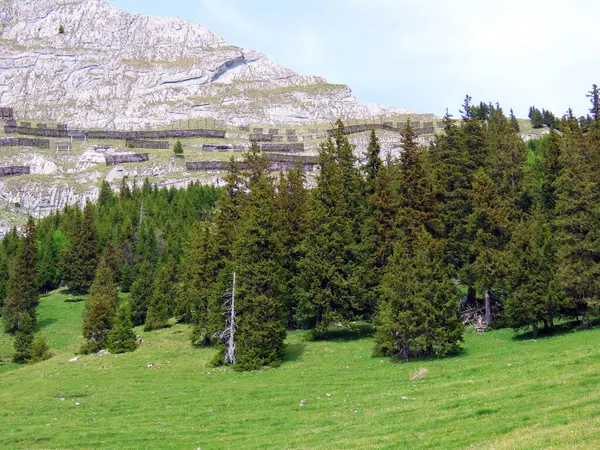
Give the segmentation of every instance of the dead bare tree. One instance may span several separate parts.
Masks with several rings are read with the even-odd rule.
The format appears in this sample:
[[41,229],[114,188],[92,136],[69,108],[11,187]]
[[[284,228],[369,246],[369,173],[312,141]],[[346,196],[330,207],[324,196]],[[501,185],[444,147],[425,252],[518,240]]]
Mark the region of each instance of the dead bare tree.
[[236,273],[233,272],[232,288],[226,292],[224,296],[227,309],[226,312],[227,316],[226,327],[219,335],[219,337],[224,344],[225,342],[226,348],[224,358],[224,364],[236,364],[235,349],[236,351],[235,342],[236,318],[235,300],[236,278]]

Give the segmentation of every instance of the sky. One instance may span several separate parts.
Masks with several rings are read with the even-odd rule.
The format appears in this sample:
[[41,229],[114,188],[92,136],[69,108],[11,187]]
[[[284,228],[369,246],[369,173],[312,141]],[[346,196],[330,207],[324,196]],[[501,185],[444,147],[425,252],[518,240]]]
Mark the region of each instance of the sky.
[[589,101],[585,96],[594,83],[600,84],[600,38],[597,33],[597,21],[600,16],[600,2],[595,0],[459,0],[349,0],[107,0],[131,13],[181,17],[201,24],[223,38],[229,44],[260,51],[275,62],[302,74],[323,76],[331,83],[347,84],[360,102],[384,104],[409,109],[417,113],[457,114],[467,93],[476,104],[480,101],[498,103],[507,111],[512,107],[518,117],[526,117],[530,105],[551,110],[555,115],[562,116],[570,106],[577,116],[588,113]]

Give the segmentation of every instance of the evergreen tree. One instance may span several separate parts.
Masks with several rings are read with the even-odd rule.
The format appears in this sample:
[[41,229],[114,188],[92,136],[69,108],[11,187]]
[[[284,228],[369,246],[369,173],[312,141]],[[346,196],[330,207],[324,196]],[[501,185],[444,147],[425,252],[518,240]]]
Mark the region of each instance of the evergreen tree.
[[31,345],[30,362],[34,363],[43,361],[48,359],[52,357],[52,354],[48,345],[46,339],[44,335],[39,332],[35,337]]
[[265,174],[255,174],[251,177],[250,190],[242,214],[238,237],[234,248],[238,282],[236,300],[239,317],[236,338],[236,367],[243,370],[256,369],[264,365],[277,365],[283,359],[285,332],[282,307],[279,300],[278,267],[277,261],[278,249],[275,233],[276,198],[272,183]]
[[590,112],[592,115],[594,122],[598,123],[600,119],[600,92],[596,84],[592,84],[592,90],[588,92],[587,97],[590,98],[591,105]]
[[134,351],[137,347],[137,340],[131,320],[131,311],[128,302],[122,302],[119,307],[114,326],[108,334],[107,339],[107,346],[111,353],[122,353]]
[[343,323],[348,321],[364,308],[364,299],[361,294],[362,286],[363,253],[355,233],[355,227],[362,224],[361,201],[357,201],[357,196],[362,196],[359,182],[355,179],[360,176],[354,165],[351,146],[344,134],[343,124],[338,122],[335,141],[330,138],[320,145],[318,160],[321,168],[316,187],[312,190],[309,223],[305,241],[306,253],[300,263],[302,279],[306,292],[299,305],[297,317],[302,327],[314,327],[314,338],[325,335],[329,324],[336,322]]
[[175,296],[176,278],[175,262],[170,258],[157,268],[153,285],[152,294],[149,302],[144,331],[151,331],[166,327],[170,316],[173,311],[173,304],[172,300]]
[[51,230],[47,232],[38,243],[37,279],[37,284],[41,292],[48,292],[59,287],[60,283],[61,272],[59,268],[59,256],[62,249],[57,246],[57,242],[55,238],[55,232]]
[[97,264],[97,257],[99,253],[99,245],[96,232],[93,207],[91,203],[87,203],[84,212],[83,221],[75,228],[74,233],[70,238],[70,243],[65,252],[64,259],[64,280],[74,294],[86,294],[92,284]]
[[287,328],[293,329],[297,327],[296,312],[303,294],[299,262],[303,257],[305,250],[302,245],[308,224],[308,193],[304,186],[304,173],[302,167],[298,166],[280,175],[280,179],[277,196],[277,211],[275,218],[277,231],[276,236],[279,249],[279,256],[281,297],[287,319]]
[[176,156],[180,156],[184,154],[183,146],[180,141],[181,140],[177,140],[173,148],[173,151]]
[[463,133],[452,120],[451,116],[446,115],[444,119],[444,133],[437,136],[433,146],[427,155],[429,159],[428,164],[431,169],[431,176],[437,207],[436,215],[438,216],[443,228],[442,235],[445,239],[445,244],[447,259],[457,274],[470,259],[471,239],[468,230],[468,218],[472,211],[471,193],[474,168],[474,164],[470,158],[463,140]]
[[380,154],[381,152],[381,146],[374,130],[372,130],[370,136],[367,152],[367,159],[366,163],[363,167],[366,177],[366,195],[372,195],[375,191],[375,185],[378,173],[383,164]]
[[403,151],[401,155],[399,165],[398,196],[399,202],[398,219],[398,225],[406,236],[409,237],[419,232],[421,226],[425,225],[429,231],[436,231],[440,227],[433,221],[434,205],[434,197],[422,161],[422,152],[416,140],[416,135],[409,120],[401,132],[403,144]]
[[510,237],[509,230],[510,210],[504,200],[499,194],[498,189],[491,178],[483,170],[479,170],[475,175],[473,187],[474,210],[470,217],[470,226],[473,239],[472,243],[474,260],[469,269],[474,279],[476,287],[484,294],[485,305],[485,322],[489,325],[492,321],[491,297],[493,288],[497,286],[503,276],[506,267],[504,249]]
[[14,363],[22,364],[29,362],[32,356],[32,348],[34,339],[35,327],[35,319],[26,311],[19,313],[14,342],[15,352],[12,359]]
[[544,118],[541,112],[536,107],[532,106],[531,106],[529,110],[529,112],[528,116],[530,120],[531,124],[533,128],[542,128],[543,126]]
[[514,131],[518,133],[520,133],[520,126],[518,121],[514,114],[512,107],[510,110],[510,124]]
[[597,313],[599,304],[598,283],[600,276],[600,236],[597,224],[600,220],[600,187],[597,180],[597,174],[594,169],[597,165],[597,150],[590,143],[590,135],[583,135],[582,130],[572,124],[565,130],[564,143],[559,160],[561,171],[555,183],[556,206],[554,223],[558,242],[557,265],[557,278],[566,291],[568,303],[567,314],[580,317],[584,328],[589,326],[590,315]]
[[545,219],[541,210],[536,208],[533,215],[517,225],[508,248],[507,299],[504,306],[504,312],[508,320],[509,325],[514,328],[529,327],[533,328],[533,337],[537,337],[539,324],[545,323],[548,327],[552,325],[554,318],[558,316],[561,299],[561,292],[555,276],[556,244],[550,225]]
[[462,340],[463,326],[458,316],[458,293],[453,281],[448,267],[444,261],[443,249],[440,243],[435,241],[422,227],[408,243],[406,236],[397,243],[382,282],[382,298],[378,308],[375,354],[392,355],[404,358],[435,355],[443,355],[457,351]]
[[106,348],[106,338],[114,323],[116,310],[119,302],[118,291],[111,268],[105,258],[102,258],[97,268],[95,277],[92,285],[89,290],[89,295],[86,301],[83,323],[83,334],[85,341],[81,349],[81,353],[93,353]]
[[4,326],[7,333],[14,333],[18,331],[18,324],[24,313],[32,319],[32,328],[35,329],[36,319],[36,308],[39,302],[39,293],[36,281],[36,265],[37,261],[36,238],[36,225],[31,217],[26,224],[23,236],[19,243],[17,252],[14,259],[8,282],[7,296],[4,302],[3,311]]
[[141,325],[145,323],[149,304],[153,291],[153,266],[148,260],[144,259],[136,266],[137,275],[131,286],[131,301],[132,319],[135,326]]

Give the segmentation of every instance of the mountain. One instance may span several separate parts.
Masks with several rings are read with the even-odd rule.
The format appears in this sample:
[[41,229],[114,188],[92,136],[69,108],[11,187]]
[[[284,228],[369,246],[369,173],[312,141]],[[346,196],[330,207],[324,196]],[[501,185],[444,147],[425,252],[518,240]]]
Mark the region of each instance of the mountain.
[[347,86],[330,84],[322,77],[301,75],[278,65],[259,52],[229,45],[220,37],[201,25],[182,19],[152,17],[127,13],[102,0],[0,0],[0,104],[13,106],[18,116],[52,122],[63,122],[71,126],[124,129],[152,126],[194,118],[213,118],[228,124],[303,124],[330,122],[339,117],[350,119],[364,119],[408,113],[392,107],[359,104]]

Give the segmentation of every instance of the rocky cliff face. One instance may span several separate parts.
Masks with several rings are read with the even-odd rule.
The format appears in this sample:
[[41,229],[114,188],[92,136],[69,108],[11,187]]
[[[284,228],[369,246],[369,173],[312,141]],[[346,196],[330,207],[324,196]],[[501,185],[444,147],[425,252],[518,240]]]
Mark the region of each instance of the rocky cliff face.
[[333,121],[336,117],[365,119],[385,114],[400,114],[408,111],[379,106],[358,104],[347,86],[330,84],[321,77],[300,75],[271,61],[259,52],[227,45],[224,40],[202,26],[185,20],[134,15],[120,10],[102,0],[0,0],[0,104],[13,106],[18,116],[46,121],[67,123],[73,126],[119,129],[153,126],[192,118],[213,118],[231,124],[301,124]]

